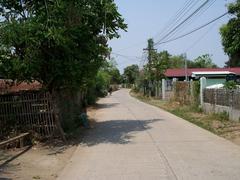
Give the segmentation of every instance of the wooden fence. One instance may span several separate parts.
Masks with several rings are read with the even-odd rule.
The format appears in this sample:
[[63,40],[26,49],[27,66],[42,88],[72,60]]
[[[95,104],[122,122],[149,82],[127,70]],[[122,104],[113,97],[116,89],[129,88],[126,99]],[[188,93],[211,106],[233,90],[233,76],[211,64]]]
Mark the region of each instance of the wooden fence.
[[38,91],[30,91],[18,93],[2,95],[0,97],[0,140],[2,140],[16,135],[20,133],[32,131],[39,137],[47,138],[52,136],[56,129],[56,124],[53,111],[53,102],[50,94],[46,92]]

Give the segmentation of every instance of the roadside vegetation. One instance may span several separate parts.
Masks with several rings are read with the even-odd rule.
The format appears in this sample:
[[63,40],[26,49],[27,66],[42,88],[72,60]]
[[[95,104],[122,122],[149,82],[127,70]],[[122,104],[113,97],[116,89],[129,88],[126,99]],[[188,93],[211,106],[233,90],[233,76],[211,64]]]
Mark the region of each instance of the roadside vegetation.
[[1,44],[0,49],[0,76],[15,83],[25,82],[30,83],[37,81],[42,85],[42,89],[50,93],[54,102],[54,111],[58,116],[60,127],[66,132],[70,130],[76,126],[77,119],[84,103],[93,103],[97,96],[102,96],[111,82],[111,76],[116,76],[119,72],[114,68],[109,68],[109,54],[111,50],[108,44],[108,40],[120,37],[119,32],[121,30],[126,31],[127,27],[113,0],[102,1],[80,0],[72,0],[66,1],[62,0],[54,1],[50,0],[40,1],[16,1],[2,0],[0,3],[0,14],[1,18],[0,35]]
[[213,114],[205,114],[198,106],[184,105],[180,104],[179,102],[171,101],[165,101],[158,99],[150,97],[144,96],[140,93],[134,92],[136,91],[131,91],[131,95],[136,98],[144,102],[154,106],[158,107],[167,111],[190,122],[211,132],[234,142],[235,143],[240,145],[240,122],[229,121],[227,113]]

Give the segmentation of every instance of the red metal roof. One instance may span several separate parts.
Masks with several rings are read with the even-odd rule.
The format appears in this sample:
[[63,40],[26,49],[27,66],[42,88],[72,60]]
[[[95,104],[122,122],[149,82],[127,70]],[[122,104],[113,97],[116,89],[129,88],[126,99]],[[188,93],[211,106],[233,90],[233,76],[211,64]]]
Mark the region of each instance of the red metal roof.
[[[212,71],[216,72],[227,71],[232,72],[238,75],[240,75],[240,67],[235,67],[237,68],[188,68],[187,71],[187,75],[190,76],[191,76],[193,72],[211,72],[209,71],[214,72]],[[165,76],[168,77],[184,77],[185,75],[185,69],[167,69],[165,73]]]
[[19,84],[13,83],[15,84],[10,84],[9,81],[5,80],[0,80],[0,94],[10,93],[22,91],[33,90],[37,90],[41,89],[42,85],[39,82],[35,81],[31,83],[29,83],[23,82]]

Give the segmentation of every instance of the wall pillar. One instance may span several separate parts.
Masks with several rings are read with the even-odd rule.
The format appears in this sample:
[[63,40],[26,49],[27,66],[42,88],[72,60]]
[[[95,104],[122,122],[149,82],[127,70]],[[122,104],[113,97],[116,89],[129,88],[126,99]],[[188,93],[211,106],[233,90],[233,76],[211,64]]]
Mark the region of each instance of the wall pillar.
[[162,79],[162,99],[165,100],[166,98],[166,80],[164,79]]
[[206,79],[207,78],[204,77],[200,78],[200,105],[203,106],[204,102],[204,89],[205,89],[207,85]]

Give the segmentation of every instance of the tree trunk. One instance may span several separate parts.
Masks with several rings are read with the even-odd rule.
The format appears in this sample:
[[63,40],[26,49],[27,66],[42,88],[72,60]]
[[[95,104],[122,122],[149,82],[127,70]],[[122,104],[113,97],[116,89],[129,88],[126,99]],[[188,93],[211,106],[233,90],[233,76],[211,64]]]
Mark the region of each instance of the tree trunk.
[[65,142],[67,141],[65,135],[65,134],[62,127],[60,116],[59,100],[59,93],[60,95],[59,91],[52,90],[54,91],[52,91],[53,105],[53,111],[54,115],[57,128],[63,141]]

